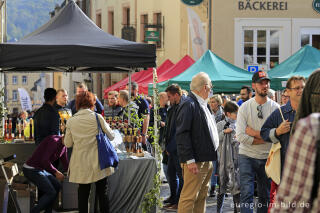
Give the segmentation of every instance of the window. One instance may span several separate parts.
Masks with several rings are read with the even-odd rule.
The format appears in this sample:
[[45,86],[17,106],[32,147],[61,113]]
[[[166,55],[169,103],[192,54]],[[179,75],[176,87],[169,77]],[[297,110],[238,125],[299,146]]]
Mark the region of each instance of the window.
[[301,47],[305,46],[306,45],[310,45],[318,49],[320,49],[320,29],[302,29],[301,32]]
[[101,12],[100,12],[96,14],[96,24],[100,29],[102,25]]
[[123,25],[127,26],[130,25],[130,8],[128,7],[124,7],[123,10]]
[[109,11],[108,14],[108,33],[112,35],[114,35],[114,13],[113,11]]
[[243,51],[244,69],[247,69],[249,65],[256,64],[264,66],[268,69],[271,69],[279,63],[279,30],[273,29],[245,29],[243,32]]
[[27,84],[27,76],[22,76],[22,84]]
[[12,76],[12,84],[17,84],[18,82],[18,77],[16,76]]
[[18,94],[17,90],[13,90],[12,93],[12,101],[17,101],[18,99]]
[[156,42],[156,44],[157,48],[161,48],[162,47],[161,43],[162,45],[162,39],[161,41],[162,35],[162,29],[161,31],[162,26],[161,24],[162,24],[161,18],[162,19],[161,13],[155,13],[153,19],[155,25],[158,25],[157,30],[159,32],[159,36],[160,40]]
[[142,15],[141,14],[140,21],[140,36],[141,42],[143,42],[147,43],[147,41],[145,41],[145,25],[148,24],[148,15],[146,14]]

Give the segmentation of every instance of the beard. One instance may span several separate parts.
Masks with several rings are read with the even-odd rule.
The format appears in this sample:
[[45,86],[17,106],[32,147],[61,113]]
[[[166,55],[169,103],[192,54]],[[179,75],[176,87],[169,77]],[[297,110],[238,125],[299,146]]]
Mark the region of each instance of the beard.
[[268,90],[270,89],[263,90],[265,89],[262,90],[256,89],[256,93],[260,96],[262,97],[266,97],[268,94]]

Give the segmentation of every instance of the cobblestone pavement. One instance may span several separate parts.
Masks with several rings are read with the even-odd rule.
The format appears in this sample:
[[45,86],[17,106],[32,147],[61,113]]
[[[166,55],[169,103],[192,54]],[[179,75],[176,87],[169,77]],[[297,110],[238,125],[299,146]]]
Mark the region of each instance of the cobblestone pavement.
[[[208,197],[207,200],[207,202],[206,213],[216,213],[217,211],[217,201],[216,197],[210,198],[212,197]],[[230,195],[226,198],[225,197],[224,207],[222,212],[225,213],[233,213],[233,208],[231,208],[231,204],[233,204],[233,202],[232,195],[228,194]],[[162,184],[161,189],[161,197],[164,199],[170,196],[169,187],[169,186],[166,182],[166,184]],[[168,213],[173,211],[170,211],[162,210],[161,213]]]
[[[210,198],[212,197],[208,197],[207,200],[207,204],[206,213],[216,213],[217,211],[217,202],[216,197]],[[233,203],[232,195],[228,194],[230,195],[226,198],[225,197],[224,207],[222,212],[225,213],[233,213],[233,208],[231,208],[231,206]],[[170,194],[169,190],[169,186],[167,183],[163,183],[161,187],[161,198],[166,199]],[[161,210],[161,213],[167,213],[172,212],[172,211]],[[70,211],[67,213],[76,213],[79,211]]]

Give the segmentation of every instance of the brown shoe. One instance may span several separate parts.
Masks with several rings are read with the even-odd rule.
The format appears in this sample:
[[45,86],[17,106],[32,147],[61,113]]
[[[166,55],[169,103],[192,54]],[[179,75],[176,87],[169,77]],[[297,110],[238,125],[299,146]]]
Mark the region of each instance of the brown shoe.
[[172,205],[176,205],[174,204],[172,204],[170,203],[165,205],[161,208],[166,209],[172,206]]
[[178,205],[176,204],[174,204],[164,209],[168,210],[166,211],[174,211],[174,212],[178,210]]

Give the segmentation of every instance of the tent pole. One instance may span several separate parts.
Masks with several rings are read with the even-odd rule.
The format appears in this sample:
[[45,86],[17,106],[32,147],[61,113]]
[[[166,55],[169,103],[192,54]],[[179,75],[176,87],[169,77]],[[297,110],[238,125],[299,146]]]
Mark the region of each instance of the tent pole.
[[[158,125],[157,127],[158,121],[158,97],[156,88],[157,78],[158,78],[157,76],[157,72],[156,68],[153,68],[153,87],[154,109],[154,132],[155,136],[159,135],[158,134]],[[156,138],[155,144],[156,142],[157,144],[158,137],[154,137]],[[157,153],[156,150],[155,153]],[[158,158],[157,160],[159,160]]]
[[[128,72],[129,82],[128,88],[129,94],[129,103],[127,104],[130,104],[131,98],[132,84],[131,73],[132,75],[132,70],[131,68]],[[132,123],[130,122],[131,118],[130,105],[128,108],[128,124]]]
[[[161,169],[161,160],[162,162],[161,155],[158,153],[162,153],[161,149],[158,144],[159,139],[158,122],[158,117],[159,110],[158,112],[159,106],[159,99],[158,92],[156,86],[157,81],[158,83],[157,69],[155,68],[153,68],[153,89],[154,107],[154,149],[154,156],[156,160],[157,164],[157,173],[159,176],[159,172]],[[157,196],[157,199],[160,200],[160,192]],[[159,210],[159,206],[156,206],[157,213]]]

